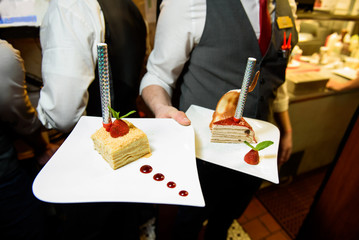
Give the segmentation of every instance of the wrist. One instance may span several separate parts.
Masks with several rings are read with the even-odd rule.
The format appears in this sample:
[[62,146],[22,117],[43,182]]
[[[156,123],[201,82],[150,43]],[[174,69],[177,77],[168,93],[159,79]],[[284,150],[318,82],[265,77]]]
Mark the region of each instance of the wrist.
[[164,117],[166,115],[167,111],[166,107],[167,108],[170,106],[160,103],[162,104],[157,104],[153,110],[153,112],[155,116],[155,117],[159,118],[157,117]]
[[292,129],[282,129],[279,131],[283,134],[292,134]]

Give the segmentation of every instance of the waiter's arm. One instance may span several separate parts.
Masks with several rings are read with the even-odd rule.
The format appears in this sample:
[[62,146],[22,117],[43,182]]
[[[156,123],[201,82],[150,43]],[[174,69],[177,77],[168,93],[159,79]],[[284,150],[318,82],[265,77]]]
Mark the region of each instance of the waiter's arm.
[[287,85],[285,81],[277,90],[277,95],[273,103],[274,118],[277,124],[280,131],[280,141],[278,157],[278,162],[279,166],[288,161],[292,151],[292,128],[289,114],[288,110],[289,106],[289,98],[287,90]]
[[[171,101],[173,90],[176,86],[176,82],[180,75],[186,62],[187,62],[194,47],[198,42],[203,30],[204,18],[198,17],[195,13],[201,12],[205,13],[205,2],[199,4],[195,4],[190,1],[164,1],[161,5],[161,13],[156,27],[155,46],[149,57],[147,64],[147,72],[141,82],[140,93],[145,102],[152,111],[156,118],[172,118],[183,125],[191,125],[184,112],[180,111],[172,106]],[[180,28],[174,27],[180,24]]]
[[289,114],[287,109],[286,111],[280,112],[275,112],[274,114],[274,118],[277,123],[280,130],[280,136],[281,134],[280,142],[278,160],[278,165],[280,166],[283,164],[288,161],[292,151],[292,129]]

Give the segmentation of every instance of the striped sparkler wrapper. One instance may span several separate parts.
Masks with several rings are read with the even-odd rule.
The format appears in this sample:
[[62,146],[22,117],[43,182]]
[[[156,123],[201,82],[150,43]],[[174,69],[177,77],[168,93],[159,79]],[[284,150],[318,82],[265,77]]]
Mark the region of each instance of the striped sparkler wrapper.
[[255,68],[256,60],[255,58],[249,57],[247,61],[247,63],[243,80],[242,85],[242,86],[236,109],[235,115],[234,116],[234,120],[238,122],[242,118],[245,104],[248,92],[249,87],[252,79],[253,73]]
[[97,43],[98,63],[98,71],[100,88],[101,104],[102,114],[103,124],[107,124],[111,122],[111,116],[110,112],[109,107],[111,107],[110,86],[109,71],[108,52],[106,43],[99,43],[98,45]]

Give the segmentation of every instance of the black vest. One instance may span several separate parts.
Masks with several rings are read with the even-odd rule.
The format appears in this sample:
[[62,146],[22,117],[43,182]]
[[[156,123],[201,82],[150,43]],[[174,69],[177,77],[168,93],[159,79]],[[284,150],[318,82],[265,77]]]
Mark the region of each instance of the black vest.
[[[223,94],[232,89],[240,89],[241,87],[248,57],[253,57],[257,59],[256,71],[261,70],[260,78],[254,91],[248,94],[243,116],[260,119],[267,120],[270,113],[270,107],[275,97],[276,89],[285,81],[285,71],[288,59],[283,57],[281,50],[281,46],[283,42],[283,32],[286,31],[287,39],[291,31],[292,35],[292,48],[297,42],[297,33],[295,27],[288,29],[279,29],[275,20],[272,24],[272,37],[270,45],[264,57],[262,57],[255,33],[240,1],[236,0],[207,0],[207,9],[206,20],[203,34],[200,41],[191,54],[190,59],[186,65],[178,82],[180,86],[180,92],[175,92],[174,105],[178,104],[181,110],[186,111],[191,104],[202,106],[211,109],[215,109],[217,103]],[[276,20],[278,16],[289,16],[294,21],[291,10],[287,0],[276,0]],[[176,102],[176,96],[179,96],[179,102]]]
[[[141,14],[135,4],[130,0],[98,0],[105,18],[105,41],[108,46],[108,54],[110,66],[111,105],[116,111],[120,111],[123,114],[136,109],[136,99],[138,95],[142,67],[143,67],[146,48],[146,27]],[[101,103],[97,67],[95,73],[96,77],[89,89],[89,100],[86,111],[89,116],[101,116]]]

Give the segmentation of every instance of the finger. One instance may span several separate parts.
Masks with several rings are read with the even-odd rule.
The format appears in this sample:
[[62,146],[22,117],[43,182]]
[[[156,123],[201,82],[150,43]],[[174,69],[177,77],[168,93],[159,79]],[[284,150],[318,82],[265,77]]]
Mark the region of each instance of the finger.
[[187,126],[191,124],[191,122],[183,111],[177,111],[173,117],[178,123],[182,125]]

